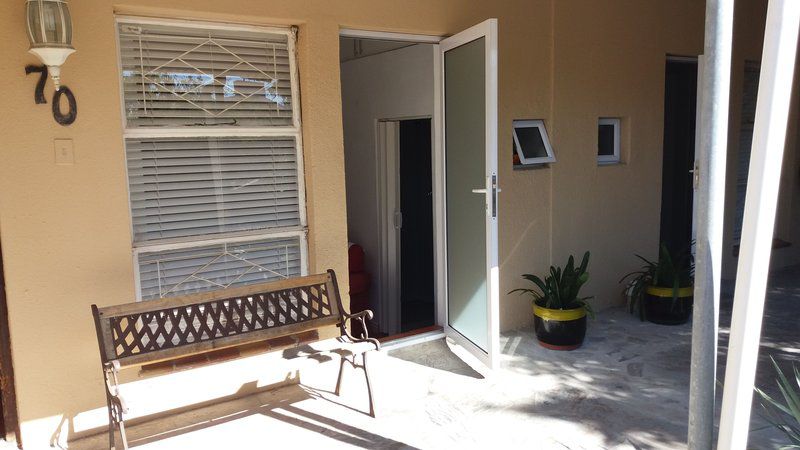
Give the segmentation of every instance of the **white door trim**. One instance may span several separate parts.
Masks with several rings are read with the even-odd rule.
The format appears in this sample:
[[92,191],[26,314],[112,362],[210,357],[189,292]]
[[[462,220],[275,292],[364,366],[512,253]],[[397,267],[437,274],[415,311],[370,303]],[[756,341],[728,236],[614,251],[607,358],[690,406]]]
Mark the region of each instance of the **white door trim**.
[[443,69],[440,44],[434,44],[433,48],[434,90],[434,108],[432,122],[432,137],[433,153],[432,157],[434,242],[434,262],[436,274],[435,282],[436,298],[436,324],[445,328],[447,323],[447,272],[446,267],[445,188],[444,129],[443,112]]
[[350,28],[341,28],[339,33],[341,37],[368,39],[377,40],[384,40],[414,43],[438,44],[444,38],[443,36],[416,34],[381,31],[362,30]]

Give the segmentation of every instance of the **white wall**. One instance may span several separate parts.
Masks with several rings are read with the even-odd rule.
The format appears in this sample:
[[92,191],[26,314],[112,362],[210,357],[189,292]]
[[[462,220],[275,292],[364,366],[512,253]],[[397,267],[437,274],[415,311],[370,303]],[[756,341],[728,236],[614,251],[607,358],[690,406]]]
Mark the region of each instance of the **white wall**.
[[377,121],[381,119],[392,119],[434,115],[434,45],[420,44],[342,63],[341,70],[348,233],[349,241],[362,245],[366,254],[365,268],[373,276],[370,292],[371,305],[380,317],[378,297],[380,282],[379,264],[380,252],[380,232],[378,218],[378,188],[376,176],[376,145]]

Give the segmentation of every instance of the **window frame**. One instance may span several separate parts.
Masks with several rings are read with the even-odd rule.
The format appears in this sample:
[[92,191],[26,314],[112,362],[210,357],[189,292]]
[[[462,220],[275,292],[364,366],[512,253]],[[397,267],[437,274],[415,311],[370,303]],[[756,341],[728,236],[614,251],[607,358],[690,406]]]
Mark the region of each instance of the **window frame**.
[[599,141],[599,127],[605,125],[610,125],[614,126],[614,153],[610,155],[599,155],[599,144],[596,153],[598,165],[606,165],[617,164],[621,162],[621,118],[617,117],[602,117],[598,119],[597,125],[598,139]]
[[[514,120],[512,124],[512,135],[520,161],[520,165],[525,166],[529,166],[545,164],[556,162],[553,149],[549,139],[544,120],[540,119],[526,120]],[[538,128],[544,145],[547,156],[539,157],[526,157],[523,149],[519,141],[517,133],[517,128]]]
[[[125,164],[126,189],[128,194],[128,207],[136,301],[149,301],[142,298],[139,255],[169,250],[196,248],[212,245],[254,242],[262,240],[295,237],[299,239],[301,276],[308,275],[308,228],[306,204],[305,172],[304,167],[298,68],[296,46],[297,30],[296,26],[276,27],[191,20],[154,18],[125,15],[116,15],[114,23],[116,40],[118,89],[120,98],[123,156],[127,158],[126,140],[134,138],[231,137],[250,137],[257,138],[286,137],[295,139],[297,175],[297,190],[300,225],[296,227],[210,234],[177,238],[170,238],[135,242],[130,183],[127,164]],[[157,25],[231,31],[246,31],[286,35],[292,100],[292,126],[256,127],[216,127],[212,129],[193,129],[185,127],[129,128],[127,124],[119,28],[121,24]]]

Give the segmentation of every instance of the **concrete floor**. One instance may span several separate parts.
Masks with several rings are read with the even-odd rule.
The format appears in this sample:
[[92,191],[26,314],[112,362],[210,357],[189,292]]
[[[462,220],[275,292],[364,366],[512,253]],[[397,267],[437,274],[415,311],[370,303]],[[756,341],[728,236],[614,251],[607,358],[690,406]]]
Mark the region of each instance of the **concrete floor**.
[[[530,328],[504,334],[502,369],[489,374],[460,360],[459,350],[441,339],[376,355],[372,361],[380,416],[374,420],[362,412],[367,408],[363,374],[350,369],[347,373],[342,397],[331,394],[338,365],[326,363],[301,377],[301,384],[215,405],[131,428],[132,445],[142,449],[185,449],[347,448],[392,449],[408,448],[651,449],[685,449],[689,373],[690,325],[669,327],[640,322],[620,309],[603,311],[590,327],[585,347],[572,352],[552,352],[538,346]],[[773,370],[766,363],[770,354],[786,365],[800,353],[797,314],[800,310],[800,267],[776,273],[772,280],[765,319],[758,383],[772,391]],[[749,448],[777,449],[782,437],[755,415]],[[723,300],[720,364],[724,363],[730,300]],[[69,448],[102,448],[106,443],[104,435],[72,443]]]

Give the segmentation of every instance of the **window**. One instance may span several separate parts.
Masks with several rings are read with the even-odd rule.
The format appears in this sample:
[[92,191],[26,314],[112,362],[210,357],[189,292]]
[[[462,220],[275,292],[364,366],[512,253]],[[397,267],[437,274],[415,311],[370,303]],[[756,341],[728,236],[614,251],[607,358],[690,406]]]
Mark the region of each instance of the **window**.
[[599,164],[611,164],[620,162],[620,124],[621,122],[619,118],[600,118],[598,121],[598,137],[597,160]]
[[543,120],[515,120],[513,123],[513,128],[514,162],[515,166],[521,166],[541,164],[555,162],[554,154],[547,133]]
[[294,101],[297,97],[293,30],[125,18],[119,18],[118,27],[125,142],[138,299],[146,300],[305,275],[307,250],[299,106]]

